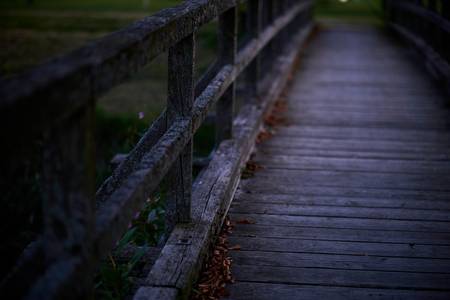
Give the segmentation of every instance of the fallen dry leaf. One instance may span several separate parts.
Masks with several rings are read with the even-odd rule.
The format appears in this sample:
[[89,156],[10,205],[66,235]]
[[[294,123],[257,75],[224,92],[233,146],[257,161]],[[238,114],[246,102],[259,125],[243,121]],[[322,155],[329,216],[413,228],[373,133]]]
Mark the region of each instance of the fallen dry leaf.
[[195,300],[216,300],[229,295],[225,288],[227,283],[233,283],[234,279],[232,278],[231,269],[232,259],[227,255],[230,249],[228,246],[228,236],[232,230],[233,227],[231,222],[227,216],[216,243],[211,252],[209,258],[206,262],[201,273],[200,278],[191,298]]
[[242,172],[241,178],[246,179],[253,177],[256,171],[260,171],[258,170],[264,169],[264,167],[255,162],[251,160],[250,160],[246,163],[246,167]]
[[267,140],[271,138],[273,135],[273,133],[265,129],[262,129],[258,135],[256,139],[256,143],[258,144],[262,143]]

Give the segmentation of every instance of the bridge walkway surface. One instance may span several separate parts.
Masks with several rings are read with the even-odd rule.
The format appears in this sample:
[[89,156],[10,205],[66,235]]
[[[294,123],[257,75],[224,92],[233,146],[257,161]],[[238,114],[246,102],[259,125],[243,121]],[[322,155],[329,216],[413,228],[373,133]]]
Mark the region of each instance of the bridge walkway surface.
[[324,29],[307,48],[287,97],[286,125],[277,127],[273,137],[257,145],[253,161],[263,167],[250,178],[242,179],[229,213],[231,219],[236,225],[229,239],[231,245],[240,245],[232,253],[233,263],[232,272],[236,282],[228,287],[232,299],[450,299],[450,140],[449,111],[445,104],[446,99],[408,49],[380,29],[364,25],[335,24]]

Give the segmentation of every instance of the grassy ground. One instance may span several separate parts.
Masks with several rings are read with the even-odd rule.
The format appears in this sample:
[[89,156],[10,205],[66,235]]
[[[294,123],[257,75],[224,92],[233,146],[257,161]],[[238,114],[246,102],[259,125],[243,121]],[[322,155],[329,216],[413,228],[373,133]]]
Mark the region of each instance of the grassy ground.
[[377,24],[381,24],[382,9],[381,8],[381,0],[348,0],[344,2],[337,0],[317,0],[316,11],[316,16],[320,19],[336,19],[343,20],[347,22],[359,22]]

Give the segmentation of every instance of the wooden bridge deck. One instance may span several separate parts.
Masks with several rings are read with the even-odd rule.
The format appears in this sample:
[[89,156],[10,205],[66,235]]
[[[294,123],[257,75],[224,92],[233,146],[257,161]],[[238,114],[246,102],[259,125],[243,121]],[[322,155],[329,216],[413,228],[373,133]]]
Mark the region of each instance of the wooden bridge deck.
[[339,25],[324,30],[308,48],[288,98],[287,125],[279,128],[273,137],[258,146],[254,160],[264,167],[251,178],[242,180],[230,210],[231,221],[250,224],[237,224],[230,238],[230,245],[240,244],[241,251],[232,251],[234,284],[229,286],[230,299],[450,299],[450,115],[444,104],[445,99],[403,46],[396,44],[380,30],[368,27]]

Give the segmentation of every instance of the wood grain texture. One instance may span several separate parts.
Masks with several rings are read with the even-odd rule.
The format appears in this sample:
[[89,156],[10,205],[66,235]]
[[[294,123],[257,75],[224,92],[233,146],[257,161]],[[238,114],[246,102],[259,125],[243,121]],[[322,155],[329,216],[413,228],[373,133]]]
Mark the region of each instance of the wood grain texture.
[[[195,34],[191,34],[179,42],[169,49],[168,62],[168,88],[167,111],[167,128],[179,119],[191,116],[194,101],[195,51]],[[193,143],[191,139],[187,144],[173,165],[166,177],[168,185],[168,196],[166,202],[166,229],[169,233],[178,222],[186,223],[190,221],[191,209],[192,177]]]
[[[236,6],[220,16],[219,21],[219,54],[221,63],[235,65],[236,60],[238,41],[238,10]],[[234,113],[234,107],[236,95],[236,86],[234,82],[219,100],[216,105],[216,145],[219,145],[223,140],[232,138],[233,121]]]
[[445,104],[445,98],[423,71],[411,61],[407,51],[377,29],[354,25],[337,25],[323,31],[305,53],[301,68],[287,97],[288,108],[284,115],[285,125],[275,128],[273,137],[257,146],[253,160],[263,168],[241,182],[230,209],[230,215],[236,226],[230,238],[230,245],[240,245],[241,250],[232,252],[235,283],[228,287],[231,299],[442,299],[450,297],[449,277],[450,247],[450,184],[449,111]]

